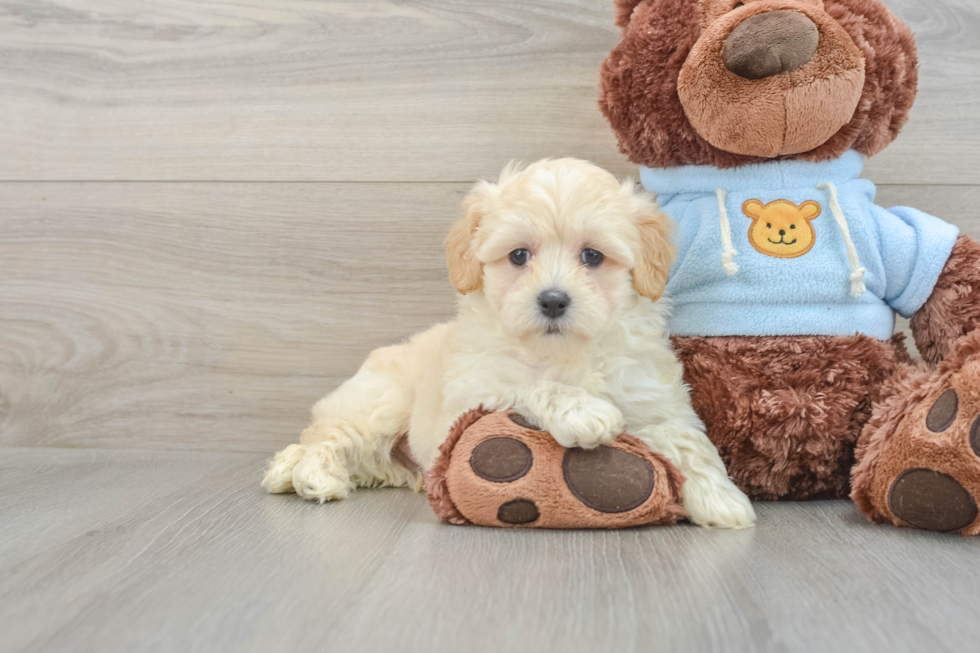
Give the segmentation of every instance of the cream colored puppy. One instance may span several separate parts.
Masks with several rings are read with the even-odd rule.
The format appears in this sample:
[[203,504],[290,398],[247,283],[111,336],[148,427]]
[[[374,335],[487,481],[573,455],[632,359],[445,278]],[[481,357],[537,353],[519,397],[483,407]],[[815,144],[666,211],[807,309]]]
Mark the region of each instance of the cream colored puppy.
[[272,493],[294,491],[307,500],[341,500],[356,486],[417,485],[418,473],[399,464],[392,450],[405,433],[412,455],[424,470],[430,467],[456,418],[473,407],[514,408],[549,432],[563,446],[592,448],[628,431],[671,460],[685,474],[684,501],[694,523],[706,526],[738,528],[751,526],[755,518],[749,499],[734,485],[689,401],[681,366],[672,353],[665,326],[666,302],[660,299],[674,252],[668,239],[669,221],[650,196],[586,161],[565,159],[542,161],[523,169],[512,164],[501,173],[498,183],[479,182],[464,201],[465,215],[453,228],[446,241],[450,279],[460,295],[456,320],[433,327],[402,344],[375,350],[355,376],[313,406],[312,422],[297,443],[278,453],[269,465],[262,485]]

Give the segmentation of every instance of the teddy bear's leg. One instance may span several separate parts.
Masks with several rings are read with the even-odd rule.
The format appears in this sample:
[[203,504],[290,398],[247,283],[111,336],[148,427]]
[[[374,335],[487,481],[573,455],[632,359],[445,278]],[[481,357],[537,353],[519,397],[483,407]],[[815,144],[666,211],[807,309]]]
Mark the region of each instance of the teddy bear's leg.
[[912,319],[913,332],[925,363],[919,368],[907,368],[886,385],[885,398],[874,408],[874,415],[862,433],[852,477],[853,497],[860,509],[874,521],[968,535],[980,534],[977,502],[980,497],[980,330],[980,244],[969,237],[960,237],[928,301]]
[[653,452],[641,440],[625,435],[593,449],[564,448],[550,435],[514,411],[488,413],[478,409],[463,415],[453,427],[426,479],[426,489],[436,514],[449,523],[509,527],[578,528],[616,528],[652,524],[672,524],[686,515],[681,503],[683,476],[666,458]]
[[887,343],[865,336],[837,337],[811,336],[773,337],[674,337],[673,346],[684,367],[684,379],[690,388],[693,407],[705,425],[708,436],[718,449],[734,482],[753,499],[765,500],[831,498],[843,498],[849,495],[849,474],[853,465],[854,447],[885,380],[909,360],[900,335]]
[[862,433],[852,474],[852,497],[863,512],[874,521],[944,532],[957,532],[967,535],[980,534],[977,501],[980,496],[980,331],[963,336],[937,370],[909,369],[898,375],[890,385],[890,396],[875,407],[873,417]]

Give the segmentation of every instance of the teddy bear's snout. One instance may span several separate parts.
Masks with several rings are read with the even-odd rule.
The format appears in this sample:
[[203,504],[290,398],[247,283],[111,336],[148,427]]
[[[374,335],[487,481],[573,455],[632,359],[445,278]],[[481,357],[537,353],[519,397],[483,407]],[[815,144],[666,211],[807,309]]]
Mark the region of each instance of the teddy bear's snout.
[[775,10],[754,15],[746,19],[733,30],[724,43],[723,56],[725,67],[734,74],[750,80],[760,79],[795,70],[810,61],[817,49],[819,42],[819,33],[816,25],[807,16],[793,10]]

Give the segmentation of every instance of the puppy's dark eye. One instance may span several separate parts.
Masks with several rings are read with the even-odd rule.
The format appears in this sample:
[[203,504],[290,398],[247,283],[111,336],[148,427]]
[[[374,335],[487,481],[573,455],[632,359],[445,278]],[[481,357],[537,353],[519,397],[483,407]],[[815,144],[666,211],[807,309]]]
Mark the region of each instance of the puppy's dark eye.
[[771,223],[767,223],[766,226],[767,228],[771,228]]
[[590,267],[597,267],[604,261],[604,255],[600,252],[593,249],[587,248],[582,251],[581,259],[584,264]]
[[530,257],[530,252],[526,249],[520,248],[522,249],[516,249],[511,252],[509,256],[510,261],[516,266],[522,266],[526,264]]
[[795,225],[796,224],[794,224],[790,226],[790,229],[794,229],[796,228]]
[[742,2],[738,2],[734,5],[733,10],[742,7],[746,3]]

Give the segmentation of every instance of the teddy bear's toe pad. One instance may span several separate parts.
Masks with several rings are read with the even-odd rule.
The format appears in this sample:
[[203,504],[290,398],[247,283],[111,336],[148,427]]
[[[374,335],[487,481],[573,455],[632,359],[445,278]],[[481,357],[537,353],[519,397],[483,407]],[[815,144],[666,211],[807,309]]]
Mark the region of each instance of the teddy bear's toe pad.
[[640,525],[673,523],[686,515],[681,505],[680,492],[684,477],[665,458],[654,453],[641,441],[625,435],[608,444],[590,450],[563,448],[548,434],[516,413],[481,413],[466,418],[443,447],[427,481],[429,498],[437,513],[446,521],[491,526],[512,526],[555,528],[615,528]]
[[523,443],[512,438],[500,437],[495,437],[480,443],[474,448],[470,460],[470,466],[476,475],[488,481],[501,483],[512,482],[524,476],[530,471],[533,461],[533,456],[529,448]]
[[970,525],[979,516],[976,502],[967,490],[951,476],[930,469],[918,468],[905,470],[896,479],[889,490],[888,503],[889,507],[894,514],[909,525],[923,529],[943,532],[958,531]]
[[536,505],[533,501],[526,499],[516,499],[502,504],[498,510],[497,515],[497,519],[506,524],[527,524],[535,521],[539,518],[540,513]]
[[652,495],[655,485],[655,473],[651,464],[639,456],[608,446],[601,446],[591,450],[577,448],[566,450],[562,466],[564,479],[573,495],[586,506],[603,513],[620,513],[635,509],[644,503]]

